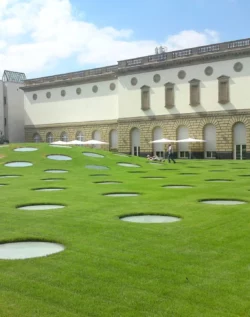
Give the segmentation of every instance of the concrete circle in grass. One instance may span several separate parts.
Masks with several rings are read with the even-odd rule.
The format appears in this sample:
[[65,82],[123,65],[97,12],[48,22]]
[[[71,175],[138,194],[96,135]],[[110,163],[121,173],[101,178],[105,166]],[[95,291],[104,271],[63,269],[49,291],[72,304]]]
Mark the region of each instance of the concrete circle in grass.
[[107,193],[103,194],[104,196],[113,197],[132,197],[139,196],[139,193],[129,192],[114,192],[112,193]]
[[125,167],[141,167],[139,165],[130,163],[126,163],[120,162],[122,163],[117,163],[117,165]]
[[115,181],[99,181],[94,183],[98,184],[102,184],[106,185],[111,184],[120,184],[123,182]]
[[165,177],[151,176],[147,176],[149,177],[142,177],[140,178],[149,179],[156,180],[160,179],[164,179]]
[[92,157],[100,158],[104,158],[104,156],[96,153],[88,152],[85,152],[81,153],[85,156]]
[[45,179],[41,179],[44,181],[52,182],[53,181],[60,181],[65,179],[63,178],[49,178]]
[[146,173],[146,171],[128,171],[128,173]]
[[165,185],[161,187],[166,188],[174,188],[178,189],[179,187],[179,189],[186,188],[193,188],[193,186],[189,185]]
[[68,173],[68,171],[66,170],[52,169],[50,170],[45,170],[46,173]]
[[48,155],[47,158],[49,159],[61,161],[65,161],[72,160],[72,158],[68,156],[59,154],[60,155],[54,154],[50,155]]
[[61,145],[50,145],[51,147],[62,148],[73,148],[71,146]]
[[48,192],[61,191],[66,189],[64,188],[54,188],[50,187],[52,188],[37,188],[33,189],[34,191],[43,192]]
[[131,215],[133,216],[128,216],[120,217],[120,220],[128,222],[141,223],[168,223],[177,222],[181,220],[179,217],[170,216],[164,215]]
[[208,179],[204,181],[213,182],[229,182],[234,180],[228,179]]
[[28,162],[8,162],[10,163],[6,163],[5,166],[8,167],[28,167],[33,165],[32,163]]
[[61,252],[66,248],[62,245],[57,243],[48,242],[32,241],[24,241],[22,242],[12,242],[0,244],[0,259],[5,260],[15,260],[42,257]]
[[26,205],[18,206],[17,209],[22,210],[32,211],[41,210],[46,210],[61,209],[65,207],[64,205],[54,204],[33,204],[29,205]]
[[89,176],[98,177],[102,177],[109,176],[111,175],[105,174],[92,174]]
[[222,205],[237,205],[246,204],[246,202],[241,200],[229,199],[203,199],[198,202],[200,202],[205,204]]
[[198,173],[180,173],[180,175],[198,175]]
[[8,185],[9,184],[0,184],[0,188],[1,187]]
[[0,175],[0,178],[16,178],[22,176],[20,175]]
[[29,147],[22,147],[14,149],[14,151],[19,152],[31,152],[39,150],[37,148]]
[[108,170],[109,168],[105,166],[93,165],[86,165],[85,168],[90,169],[104,170]]
[[210,172],[225,172],[227,170],[210,170]]

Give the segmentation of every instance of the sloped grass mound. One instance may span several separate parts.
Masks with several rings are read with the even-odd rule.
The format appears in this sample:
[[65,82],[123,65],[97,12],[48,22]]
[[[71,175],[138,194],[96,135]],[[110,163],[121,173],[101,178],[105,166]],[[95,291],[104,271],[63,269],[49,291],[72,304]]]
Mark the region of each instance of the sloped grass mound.
[[[2,178],[0,183],[9,184],[0,188],[0,220],[1,242],[37,241],[41,238],[65,246],[64,252],[20,261],[1,260],[1,316],[16,316],[69,317],[96,316],[109,317],[118,315],[122,317],[143,316],[218,316],[223,317],[245,315],[248,310],[249,277],[248,236],[250,219],[249,206],[249,178],[238,176],[247,172],[249,161],[236,162],[232,166],[230,161],[220,160],[221,168],[227,170],[226,174],[211,174],[211,161],[188,160],[158,167],[148,163],[146,158],[130,157],[120,157],[104,150],[92,150],[105,157],[100,159],[83,155],[82,152],[93,151],[84,147],[56,148],[42,144],[21,144],[22,147],[38,147],[37,151],[20,153],[13,151],[18,145],[1,148],[1,154],[0,175],[9,175],[22,172],[22,177]],[[170,216],[182,219],[174,223],[142,223],[121,221],[120,217],[140,214]],[[30,205],[51,203],[66,206],[57,210],[29,211],[16,209],[17,204]],[[198,202],[207,198],[218,199],[236,199],[247,203],[233,206],[211,205]],[[43,172],[50,169],[69,170],[63,175],[63,180],[50,183],[41,180],[47,176],[60,176]],[[32,168],[14,169],[4,167],[4,161],[29,161],[34,164]],[[106,197],[102,193],[141,193],[136,197]],[[69,155],[73,159],[69,161],[48,160],[47,155]],[[166,185],[189,184],[192,189],[162,189]],[[86,169],[85,165],[97,165],[109,167],[108,171]],[[121,161],[142,166],[138,168],[121,167],[116,164]],[[40,192],[33,189],[61,187],[67,190]],[[231,178],[227,183],[208,182],[207,179]],[[95,181],[119,181],[121,184],[100,185]],[[165,177],[155,181],[141,177],[143,176]],[[178,173],[199,172],[189,178]],[[244,173],[238,170],[232,167],[246,168]],[[129,173],[142,170],[145,174]]]

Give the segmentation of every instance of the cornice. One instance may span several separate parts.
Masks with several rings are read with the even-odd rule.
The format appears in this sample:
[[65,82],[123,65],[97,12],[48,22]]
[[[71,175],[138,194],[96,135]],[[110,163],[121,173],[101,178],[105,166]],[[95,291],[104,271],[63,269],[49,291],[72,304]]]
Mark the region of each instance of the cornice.
[[89,83],[94,83],[102,81],[107,81],[114,80],[118,79],[115,73],[111,74],[105,74],[92,76],[83,78],[69,79],[62,80],[53,82],[48,82],[37,84],[29,85],[21,87],[19,88],[26,92],[41,90],[46,89],[57,88],[73,86],[78,84],[79,85]]
[[102,120],[100,121],[88,121],[76,122],[58,123],[45,124],[33,125],[25,125],[25,129],[42,129],[49,128],[53,129],[58,128],[67,128],[83,126],[93,126],[93,125],[97,126],[113,125],[117,124],[118,121],[116,120]]

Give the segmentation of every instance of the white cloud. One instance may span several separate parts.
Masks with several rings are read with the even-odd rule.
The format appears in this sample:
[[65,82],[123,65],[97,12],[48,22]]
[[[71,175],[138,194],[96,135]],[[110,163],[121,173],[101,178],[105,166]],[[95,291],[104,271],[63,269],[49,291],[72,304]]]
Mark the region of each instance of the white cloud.
[[105,65],[114,64],[119,60],[146,55],[154,53],[154,48],[161,44],[168,47],[169,51],[218,42],[219,38],[218,32],[211,30],[205,30],[201,33],[194,30],[187,30],[175,35],[169,35],[163,43],[158,43],[154,40],[134,41],[131,39],[133,34],[133,30],[119,30],[109,26],[104,28],[100,28],[93,24],[85,22],[82,13],[76,13],[69,0],[0,0],[0,72],[7,69],[26,72],[30,78],[33,73],[38,73],[43,71],[49,67],[53,69],[53,65],[63,63],[65,59],[76,58],[79,69],[88,68],[89,64],[98,66]]

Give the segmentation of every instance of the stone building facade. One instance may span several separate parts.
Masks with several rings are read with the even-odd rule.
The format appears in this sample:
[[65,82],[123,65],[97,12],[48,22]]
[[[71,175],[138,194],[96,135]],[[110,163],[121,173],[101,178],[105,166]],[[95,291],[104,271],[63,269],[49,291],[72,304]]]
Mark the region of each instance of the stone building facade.
[[190,137],[198,139],[206,139],[205,143],[178,143],[174,146],[177,156],[183,158],[189,157],[190,151],[195,158],[234,158],[241,159],[250,158],[250,39],[223,43],[152,55],[124,61],[119,61],[117,65],[79,72],[27,80],[23,88],[24,92],[25,120],[25,138],[27,142],[50,142],[58,140],[78,140],[99,139],[110,143],[106,148],[136,155],[144,155],[150,153],[155,153],[162,155],[164,151],[164,145],[153,145],[149,142],[163,137],[176,140]]

